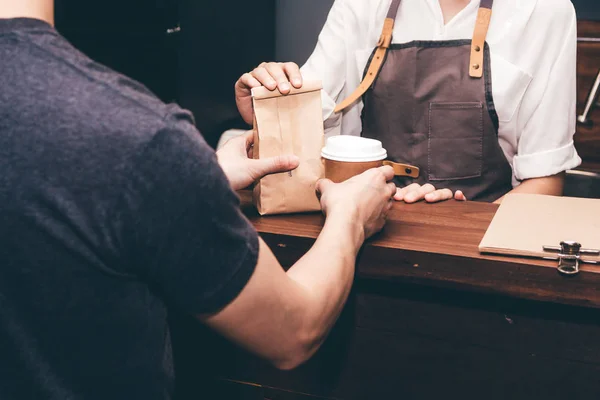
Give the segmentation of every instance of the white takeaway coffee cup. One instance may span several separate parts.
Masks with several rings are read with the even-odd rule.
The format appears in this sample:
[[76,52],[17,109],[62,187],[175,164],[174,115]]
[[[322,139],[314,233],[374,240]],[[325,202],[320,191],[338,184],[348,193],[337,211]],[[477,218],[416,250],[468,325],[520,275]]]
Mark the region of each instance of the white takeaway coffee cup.
[[370,169],[388,165],[392,166],[397,176],[410,176],[416,178],[419,174],[419,168],[414,166],[396,163],[387,160],[387,152],[380,141],[373,139],[361,137],[345,135],[329,137],[321,153],[325,168],[325,177],[337,183],[344,181],[352,177],[360,174]]

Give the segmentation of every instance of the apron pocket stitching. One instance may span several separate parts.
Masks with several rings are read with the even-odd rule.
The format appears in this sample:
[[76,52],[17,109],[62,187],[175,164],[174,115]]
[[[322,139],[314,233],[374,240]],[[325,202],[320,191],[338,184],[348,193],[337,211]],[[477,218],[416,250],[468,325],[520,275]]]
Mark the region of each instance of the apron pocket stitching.
[[[429,106],[428,153],[428,180],[434,181],[468,179],[480,177],[482,173],[483,155],[483,104],[479,102],[459,102],[437,103],[432,102]],[[461,137],[452,136],[456,130],[462,130]],[[442,123],[435,124],[441,117]],[[470,110],[477,112],[477,116],[473,114]],[[459,113],[453,115],[453,111],[459,111]],[[455,141],[460,141],[459,145]]]

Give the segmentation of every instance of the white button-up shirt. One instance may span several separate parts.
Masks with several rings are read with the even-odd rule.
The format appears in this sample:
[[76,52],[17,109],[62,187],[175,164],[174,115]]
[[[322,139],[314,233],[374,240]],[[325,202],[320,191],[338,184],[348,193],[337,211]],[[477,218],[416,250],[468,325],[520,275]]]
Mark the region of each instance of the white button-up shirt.
[[[491,23],[487,38],[491,53],[492,92],[499,119],[499,142],[513,170],[513,186],[526,179],[548,176],[577,167],[581,162],[572,142],[576,124],[576,15],[570,0],[496,0],[493,7]],[[304,78],[322,80],[325,127],[327,136],[335,134],[360,135],[362,130],[360,116],[363,105],[361,100],[341,114],[332,113],[335,105],[351,94],[360,83],[368,60],[380,36],[391,0],[335,0],[314,52],[301,70]],[[471,39],[480,1],[473,0],[445,25],[439,0],[402,0],[396,20],[393,36],[393,43],[404,43],[416,40],[438,40]]]

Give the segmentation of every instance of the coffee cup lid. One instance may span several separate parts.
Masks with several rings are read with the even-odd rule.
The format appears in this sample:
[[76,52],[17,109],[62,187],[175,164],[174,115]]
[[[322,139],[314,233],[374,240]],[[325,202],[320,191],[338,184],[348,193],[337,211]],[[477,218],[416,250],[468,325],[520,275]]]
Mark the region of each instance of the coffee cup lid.
[[387,153],[380,141],[372,139],[354,136],[344,135],[334,136],[328,138],[325,146],[322,150],[321,154],[323,158],[335,161],[346,162],[366,162],[384,160],[387,158]]

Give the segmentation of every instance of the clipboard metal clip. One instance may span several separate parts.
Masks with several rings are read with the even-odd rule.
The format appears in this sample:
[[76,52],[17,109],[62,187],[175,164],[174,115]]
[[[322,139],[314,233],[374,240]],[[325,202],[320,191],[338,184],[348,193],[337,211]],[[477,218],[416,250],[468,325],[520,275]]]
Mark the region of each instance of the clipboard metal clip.
[[557,268],[559,273],[566,276],[572,276],[577,275],[580,271],[580,263],[596,264],[600,264],[600,261],[584,259],[581,257],[586,255],[593,256],[600,256],[600,250],[586,249],[582,249],[580,243],[572,241],[562,241],[559,246],[543,246],[543,250],[546,252],[558,253],[556,256],[552,256],[544,257],[544,259],[553,260],[558,260],[558,266]]

